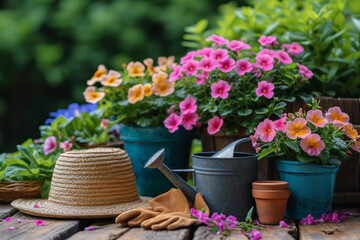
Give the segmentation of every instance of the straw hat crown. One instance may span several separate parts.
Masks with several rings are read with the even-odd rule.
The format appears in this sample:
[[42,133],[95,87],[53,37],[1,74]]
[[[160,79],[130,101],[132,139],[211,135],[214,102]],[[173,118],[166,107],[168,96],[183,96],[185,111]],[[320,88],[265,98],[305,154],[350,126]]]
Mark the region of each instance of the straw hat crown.
[[135,201],[139,199],[136,184],[135,177],[129,157],[124,150],[117,148],[96,148],[84,150],[75,150],[60,154],[55,166],[48,200],[59,204],[77,206],[94,206],[119,203]]

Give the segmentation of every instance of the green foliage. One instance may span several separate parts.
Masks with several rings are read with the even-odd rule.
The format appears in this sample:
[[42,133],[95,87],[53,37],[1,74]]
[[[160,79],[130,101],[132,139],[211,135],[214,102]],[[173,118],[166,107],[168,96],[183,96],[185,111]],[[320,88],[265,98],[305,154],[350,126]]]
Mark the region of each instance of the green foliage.
[[14,153],[10,154],[5,154],[0,155],[0,181],[45,181],[42,190],[42,197],[46,198],[48,194],[50,181],[52,176],[53,169],[55,165],[57,159],[61,151],[59,149],[54,151],[47,155],[44,154],[40,145],[34,144],[32,140],[30,139],[21,145],[17,146],[18,151]]
[[202,20],[193,26],[185,28],[184,45],[190,47],[199,48],[211,44],[202,40],[213,32],[230,40],[245,38],[248,44],[254,42],[262,35],[273,35],[283,42],[295,41],[304,46],[305,50],[301,64],[307,66],[314,74],[314,78],[308,88],[313,93],[319,95],[350,97],[360,97],[360,17],[350,12],[359,13],[360,8],[355,0],[332,0],[328,1],[320,0],[295,1],[291,0],[269,0],[265,1],[256,1],[253,7],[245,7],[237,8],[233,2],[221,7],[220,12],[221,19],[214,29],[206,30],[206,21]]

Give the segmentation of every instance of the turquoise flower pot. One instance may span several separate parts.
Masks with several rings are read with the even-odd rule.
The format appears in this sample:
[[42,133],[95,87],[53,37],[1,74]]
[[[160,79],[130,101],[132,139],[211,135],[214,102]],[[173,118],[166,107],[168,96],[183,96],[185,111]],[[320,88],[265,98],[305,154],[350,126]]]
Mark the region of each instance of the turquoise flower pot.
[[315,218],[320,218],[322,213],[328,213],[332,208],[333,195],[337,171],[338,171],[339,167],[331,165],[319,165],[311,163],[304,163],[296,161],[278,160],[277,162],[277,166],[280,173],[280,179],[289,183],[290,195],[287,205],[285,217],[293,219],[300,220],[310,214]]
[[[125,150],[129,156],[132,163],[135,174],[138,191],[140,196],[149,196],[154,197],[165,192],[175,186],[157,169],[151,169],[143,168],[148,159],[161,148],[165,148],[165,158],[164,163],[172,169],[187,169],[188,167],[192,140],[195,135],[196,130],[187,131],[183,127],[179,127],[178,131],[171,133],[164,126],[156,127],[141,127],[133,125],[120,125],[120,137],[124,142]],[[181,177],[186,178],[186,173],[183,173]]]

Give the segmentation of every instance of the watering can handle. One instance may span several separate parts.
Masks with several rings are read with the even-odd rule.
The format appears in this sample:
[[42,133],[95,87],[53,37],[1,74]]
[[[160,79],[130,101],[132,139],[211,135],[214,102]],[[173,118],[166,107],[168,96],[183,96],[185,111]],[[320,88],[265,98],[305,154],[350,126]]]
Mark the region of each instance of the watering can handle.
[[231,143],[216,153],[212,156],[210,157],[213,158],[226,158],[233,157],[233,153],[236,146],[243,143],[251,141],[251,140],[248,136],[247,138],[243,138],[235,141]]

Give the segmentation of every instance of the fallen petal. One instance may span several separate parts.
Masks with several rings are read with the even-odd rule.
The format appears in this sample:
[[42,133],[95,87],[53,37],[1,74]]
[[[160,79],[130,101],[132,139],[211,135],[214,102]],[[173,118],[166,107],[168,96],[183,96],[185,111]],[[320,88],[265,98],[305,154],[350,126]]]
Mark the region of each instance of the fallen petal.
[[7,230],[13,230],[14,228],[15,227],[11,227],[7,228]]
[[41,226],[46,225],[44,224],[46,223],[41,220],[35,220],[35,224],[39,226]]

